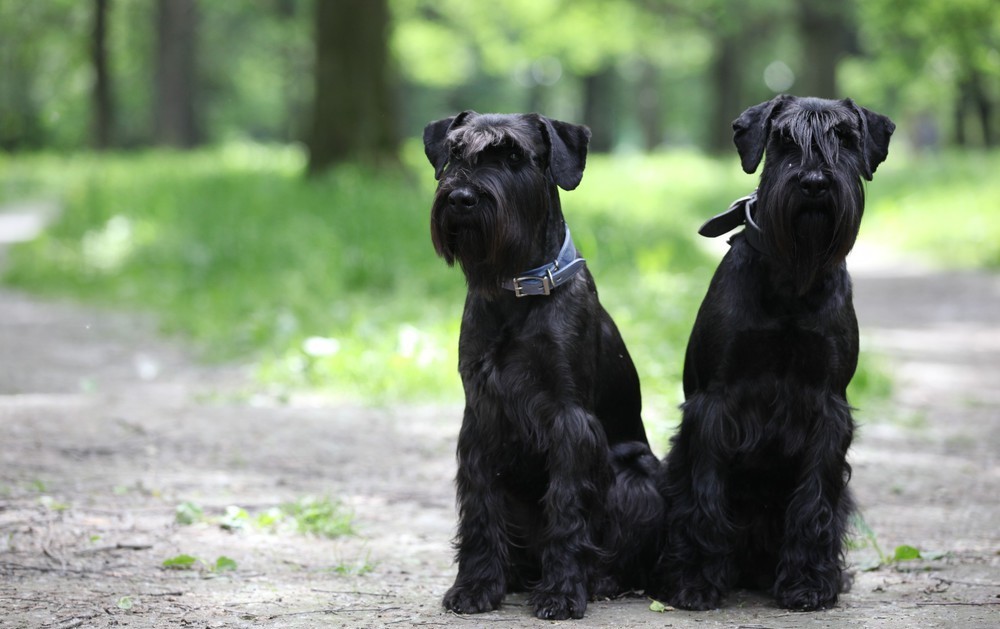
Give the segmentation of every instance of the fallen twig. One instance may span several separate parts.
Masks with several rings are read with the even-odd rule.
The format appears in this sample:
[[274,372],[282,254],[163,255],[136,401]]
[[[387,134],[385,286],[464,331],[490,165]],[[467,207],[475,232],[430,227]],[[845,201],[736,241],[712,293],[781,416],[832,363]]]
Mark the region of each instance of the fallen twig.
[[344,607],[339,608],[330,608],[297,612],[290,612],[268,615],[269,620],[282,617],[318,614],[332,614],[362,612],[376,612],[383,613],[389,611],[394,611],[402,608],[396,607],[372,608]]
[[342,594],[365,596],[388,597],[397,597],[397,594],[389,593],[380,593],[356,591],[344,591],[328,590],[316,588],[311,588],[311,591],[319,593]]
[[117,544],[80,550],[75,553],[78,556],[118,550],[135,550],[135,551],[151,549],[153,544],[129,544],[119,543]]

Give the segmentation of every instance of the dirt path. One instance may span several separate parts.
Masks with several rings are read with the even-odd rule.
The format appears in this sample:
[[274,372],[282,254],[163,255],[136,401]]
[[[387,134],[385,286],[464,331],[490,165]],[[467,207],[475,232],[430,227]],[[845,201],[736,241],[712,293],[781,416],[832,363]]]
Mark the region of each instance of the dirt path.
[[[150,321],[0,291],[0,627],[227,627],[542,626],[517,596],[497,612],[472,618],[445,614],[438,605],[454,574],[448,541],[454,529],[453,450],[460,414],[459,407],[359,408],[305,400],[284,404],[242,396],[240,370],[199,367],[178,346],[157,339]],[[885,419],[870,418],[853,450],[854,486],[868,523],[885,553],[903,544],[946,555],[859,573],[852,591],[835,610],[800,615],[777,609],[767,600],[740,591],[722,611],[650,613],[645,598],[593,603],[576,627],[997,627],[1000,623],[1000,277],[980,274],[900,274],[869,265],[855,273],[859,314],[868,345],[889,355],[900,384],[897,401]],[[309,495],[337,497],[353,510],[358,534],[331,540],[251,527],[226,531],[217,521],[228,505],[238,505],[253,515]],[[161,562],[184,553],[213,563],[222,555],[236,562],[235,571],[169,570]],[[177,505],[194,502],[206,513],[206,521],[184,526],[174,520]],[[874,552],[866,548],[850,554],[855,565],[871,564]]]

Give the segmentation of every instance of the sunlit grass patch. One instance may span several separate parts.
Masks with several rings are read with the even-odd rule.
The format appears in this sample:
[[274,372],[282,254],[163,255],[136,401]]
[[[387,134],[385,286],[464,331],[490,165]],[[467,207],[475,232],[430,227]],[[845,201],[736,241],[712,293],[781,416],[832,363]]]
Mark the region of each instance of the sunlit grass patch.
[[[101,304],[156,312],[165,331],[190,337],[209,359],[251,361],[262,386],[291,392],[305,388],[375,403],[421,400],[460,401],[462,392],[456,368],[459,325],[465,294],[463,274],[436,257],[429,240],[429,212],[435,182],[418,141],[406,145],[402,169],[380,174],[345,166],[313,180],[303,179],[304,155],[300,148],[235,144],[188,153],[153,151],[126,154],[0,157],[0,199],[37,194],[60,197],[65,208],[60,219],[37,240],[12,250],[5,281],[32,291],[71,296]],[[743,173],[735,157],[719,160],[685,150],[646,156],[591,156],[580,188],[562,194],[564,211],[578,245],[596,279],[602,302],[619,326],[640,373],[650,431],[666,435],[677,418],[684,350],[697,309],[725,244],[710,250],[696,232],[698,225],[756,186],[757,176]],[[869,186],[871,204],[862,235],[884,241],[921,232],[924,218],[946,198],[969,200],[984,223],[961,223],[962,210],[926,218],[939,243],[953,236],[963,243],[968,231],[991,243],[1000,243],[1000,228],[984,208],[997,184],[985,181],[989,165],[1000,165],[992,156],[928,163],[889,159]],[[885,394],[880,367],[863,361],[850,401],[866,408],[865,396]],[[919,235],[899,246],[919,246]]]
[[888,247],[910,252],[932,260],[942,267],[961,268],[1000,267],[1000,152],[971,151],[967,153],[945,153],[914,156],[892,155],[868,186],[869,197],[861,237]]

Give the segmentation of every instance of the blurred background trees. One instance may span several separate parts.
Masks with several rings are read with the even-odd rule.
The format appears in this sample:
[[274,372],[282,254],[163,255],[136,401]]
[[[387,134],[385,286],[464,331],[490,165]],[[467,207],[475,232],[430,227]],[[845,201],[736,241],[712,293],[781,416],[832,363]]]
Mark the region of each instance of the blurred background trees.
[[[755,178],[742,172],[732,145],[731,122],[743,109],[782,92],[853,98],[897,122],[891,152],[868,196],[864,238],[948,265],[1000,269],[1000,151],[982,150],[997,143],[1000,90],[1000,2],[987,0],[241,0],[0,0],[0,215],[42,205],[55,221],[36,238],[5,251],[0,282],[20,289],[155,313],[164,330],[189,336],[209,356],[251,363],[263,389],[279,398],[303,385],[366,401],[461,397],[454,364],[464,282],[435,257],[427,233],[427,215],[435,183],[419,142],[426,122],[462,111],[534,111],[591,126],[593,137],[583,187],[563,200],[575,236],[595,276],[629,281],[601,282],[602,300],[615,316],[643,376],[644,414],[658,430],[667,427],[681,399],[682,350],[717,255],[697,233],[697,226],[749,190]],[[864,409],[892,380],[865,357],[850,400]]]
[[390,162],[401,139],[418,136],[425,122],[466,108],[495,111],[535,110],[592,126],[594,151],[647,151],[681,144],[716,152],[730,150],[730,121],[747,106],[781,92],[832,97],[848,95],[897,119],[903,136],[919,147],[995,145],[1000,91],[1000,5],[994,0],[766,0],[750,3],[733,0],[514,0],[498,3],[457,0],[261,0],[235,3],[198,0],[12,0],[0,3],[0,149],[74,149],[165,145],[183,148],[241,138],[270,142],[302,141],[310,148],[312,172],[342,160]]

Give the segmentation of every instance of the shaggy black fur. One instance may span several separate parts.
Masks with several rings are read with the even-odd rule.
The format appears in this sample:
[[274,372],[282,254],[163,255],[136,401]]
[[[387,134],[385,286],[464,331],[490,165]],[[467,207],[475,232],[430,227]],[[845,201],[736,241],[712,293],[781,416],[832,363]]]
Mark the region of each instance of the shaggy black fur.
[[893,122],[852,102],[781,96],[748,109],[734,122],[735,140],[746,173],[755,172],[766,149],[767,155],[752,216],[760,237],[748,241],[746,230],[734,236],[702,303],[690,339],[685,360],[683,420],[667,458],[660,486],[667,504],[663,553],[653,579],[654,594],[679,607],[699,610],[717,607],[733,586],[769,589],[781,607],[808,611],[835,605],[843,582],[842,544],[853,505],[847,486],[851,471],[845,457],[855,429],[845,391],[855,371],[858,353],[858,331],[845,259],[857,236],[864,205],[863,179],[868,180],[886,156]]
[[655,531],[662,516],[662,502],[654,483],[659,464],[649,449],[641,419],[639,378],[617,328],[599,302],[592,277],[586,268],[546,296],[517,297],[501,283],[555,259],[567,234],[556,185],[570,191],[580,183],[590,130],[534,114],[482,115],[470,111],[429,124],[424,131],[425,151],[440,180],[432,210],[431,231],[435,249],[449,264],[459,262],[469,285],[459,343],[459,367],[466,394],[466,407],[458,444],[457,491],[460,517],[456,543],[459,575],[444,599],[445,608],[462,614],[496,610],[507,591],[528,590],[535,615],[547,619],[582,618],[589,597],[614,595],[641,586],[657,542]]

